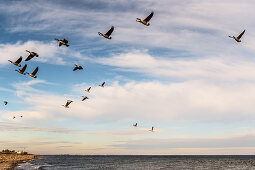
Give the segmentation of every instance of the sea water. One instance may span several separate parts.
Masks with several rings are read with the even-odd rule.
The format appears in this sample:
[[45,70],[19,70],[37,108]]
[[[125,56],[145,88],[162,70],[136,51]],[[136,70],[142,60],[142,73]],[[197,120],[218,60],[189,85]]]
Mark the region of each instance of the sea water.
[[69,155],[51,155],[49,156],[44,156],[36,160],[32,160],[28,162],[19,164],[16,168],[18,170],[28,170],[32,169],[51,170],[65,170],[69,169],[80,170],[89,170],[93,169],[104,170],[130,170],[134,169],[141,170],[171,170],[178,170],[182,169],[189,170],[203,169],[208,170],[220,169],[224,170],[243,169],[255,169],[255,156],[172,156],[140,155],[135,156],[123,155],[91,156]]

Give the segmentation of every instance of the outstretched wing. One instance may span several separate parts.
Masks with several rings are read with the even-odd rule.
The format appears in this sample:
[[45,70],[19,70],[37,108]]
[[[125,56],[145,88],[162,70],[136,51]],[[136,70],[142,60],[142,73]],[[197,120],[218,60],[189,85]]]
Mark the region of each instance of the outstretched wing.
[[104,86],[105,82],[104,83],[103,81],[102,86]]
[[37,53],[33,52],[34,54],[34,56],[38,57],[39,55]]
[[22,56],[20,56],[20,57],[15,63],[19,64],[22,60]]
[[39,68],[38,67],[33,71],[32,75],[34,75],[38,72]]
[[86,96],[81,96],[83,97],[82,101],[86,100],[87,99],[89,98]]
[[106,35],[110,36],[114,30],[114,29],[113,25],[110,30],[104,35]]
[[64,37],[63,42],[68,43],[68,39],[67,41]]
[[151,13],[148,17],[144,19],[144,21],[149,22],[152,17],[153,17],[154,13],[155,12],[151,12]]
[[78,69],[77,65],[73,70],[74,71],[76,71]]
[[62,46],[62,43],[59,42],[59,47]]
[[34,57],[34,56],[30,54],[26,59],[25,61],[28,61]]
[[237,38],[238,39],[240,39],[243,35],[245,33],[245,29]]
[[26,68],[27,68],[27,64],[25,64],[23,68],[22,67],[21,72],[25,72]]
[[70,100],[67,100],[66,106],[67,106],[74,101]]

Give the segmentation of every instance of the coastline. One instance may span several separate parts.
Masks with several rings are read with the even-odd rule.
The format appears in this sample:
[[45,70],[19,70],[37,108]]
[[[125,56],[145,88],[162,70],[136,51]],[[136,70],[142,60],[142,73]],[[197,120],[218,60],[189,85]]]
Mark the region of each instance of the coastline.
[[31,154],[24,155],[14,154],[0,154],[0,170],[9,170],[14,169],[16,165],[22,162],[24,162],[34,159],[38,159],[39,157],[35,155]]

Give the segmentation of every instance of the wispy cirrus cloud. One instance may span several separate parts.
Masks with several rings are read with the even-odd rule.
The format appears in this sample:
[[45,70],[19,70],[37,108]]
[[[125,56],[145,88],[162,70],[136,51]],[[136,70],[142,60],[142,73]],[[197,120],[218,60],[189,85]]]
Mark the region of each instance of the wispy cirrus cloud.
[[101,64],[112,66],[119,70],[126,72],[138,72],[146,74],[151,76],[158,77],[164,77],[173,78],[185,81],[186,80],[196,80],[200,79],[210,81],[236,81],[240,80],[245,81],[252,81],[255,77],[254,72],[255,64],[255,60],[251,58],[241,58],[233,56],[232,58],[226,56],[222,57],[216,57],[194,58],[168,58],[157,56],[151,55],[147,53],[149,52],[137,50],[110,57],[102,57],[95,61]]
[[[187,1],[146,1],[142,0],[138,1],[109,1],[105,2],[100,0],[95,1],[79,1],[70,4],[68,1],[55,2],[49,1],[44,2],[26,1],[30,3],[18,2],[9,2],[3,3],[1,8],[4,13],[8,17],[7,28],[15,32],[39,32],[49,35],[69,35],[71,40],[77,45],[82,42],[88,45],[97,46],[101,44],[105,44],[104,40],[98,37],[97,32],[105,30],[113,24],[116,28],[114,35],[114,41],[107,44],[105,50],[109,47],[113,48],[124,48],[119,46],[120,42],[131,47],[141,48],[156,47],[179,50],[202,54],[213,54],[227,50],[234,51],[229,44],[230,40],[227,38],[228,34],[237,34],[242,30],[251,28],[255,25],[252,21],[253,7],[254,3],[250,1],[224,1],[226,2],[218,1],[211,2],[207,1],[199,2],[197,0]],[[149,28],[135,22],[135,17],[146,17],[151,11],[155,11],[155,15],[152,20],[152,24]],[[247,49],[254,51],[252,47],[255,43],[253,38],[244,37],[248,43],[244,43]],[[236,26],[236,23],[240,23],[241,27],[233,30]],[[254,36],[253,32],[249,32],[249,36]],[[245,9],[246,13],[239,9]]]

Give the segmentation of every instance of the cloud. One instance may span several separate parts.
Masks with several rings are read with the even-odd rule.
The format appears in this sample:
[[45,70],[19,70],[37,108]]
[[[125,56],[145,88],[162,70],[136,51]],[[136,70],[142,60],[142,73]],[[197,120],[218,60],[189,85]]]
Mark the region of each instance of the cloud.
[[14,44],[0,44],[0,64],[3,65],[8,63],[7,59],[8,60],[16,61],[19,57],[19,56],[23,56],[23,61],[26,59],[29,54],[24,50],[28,50],[36,52],[39,54],[39,58],[35,57],[31,60],[42,62],[48,62],[54,64],[65,64],[65,63],[62,57],[59,57],[67,52],[66,51],[65,49],[59,49],[57,43],[52,41],[47,43],[42,42],[38,41],[28,41],[26,42],[18,42]]
[[24,124],[9,123],[5,122],[0,122],[0,128],[2,132],[5,131],[19,131],[26,132],[24,131],[33,132],[46,132],[57,133],[72,134],[76,134],[80,132],[81,131],[76,130],[72,130],[67,128],[61,127],[55,127],[47,128],[35,127]]
[[255,71],[255,61],[252,59],[232,57],[231,59],[227,57],[223,58],[219,57],[192,58],[168,58],[157,56],[153,56],[144,51],[137,50],[110,57],[102,57],[95,61],[101,64],[109,65],[114,67],[121,71],[136,72],[144,73],[151,76],[158,77],[164,77],[173,78],[181,80],[198,80],[225,81],[251,81],[255,78],[255,74],[253,74]]
[[[228,34],[237,34],[241,31],[246,28],[249,34],[252,38],[255,34],[248,31],[254,24],[251,17],[254,12],[253,8],[254,3],[246,0],[242,2],[235,0],[223,2],[219,0],[211,2],[208,1],[200,2],[196,0],[186,1],[181,1],[175,0],[170,2],[166,0],[157,1],[133,0],[128,2],[122,1],[106,1],[97,0],[95,1],[79,1],[70,4],[68,1],[55,2],[49,1],[27,1],[30,3],[18,2],[12,3],[8,2],[2,4],[1,8],[2,14],[8,18],[7,27],[11,32],[38,32],[48,35],[68,35],[73,43],[77,42],[76,45],[80,47],[82,42],[91,47],[99,46],[104,43],[103,51],[110,47],[112,49],[123,49],[120,43],[127,45],[131,48],[153,48],[158,47],[202,54],[213,54],[226,51],[233,51],[233,54],[241,53],[231,48],[233,45],[232,40],[228,39]],[[98,31],[106,30],[113,24],[116,29],[113,34],[113,39],[110,43],[106,44],[104,39],[100,38],[97,34]],[[147,27],[135,22],[135,17],[145,17],[152,11],[156,12],[151,21],[151,26]],[[251,38],[245,36],[244,49],[254,52],[253,48],[255,41]],[[240,28],[236,28],[236,23],[240,23]],[[245,9],[246,13],[243,13],[241,9]]]
[[89,58],[79,52],[72,49],[62,48],[58,47],[58,42],[54,41],[47,42],[37,41],[30,40],[30,41],[23,42],[19,41],[14,44],[0,44],[0,65],[6,65],[8,64],[8,60],[15,61],[20,57],[18,56],[23,56],[23,60],[22,64],[29,54],[29,53],[24,50],[26,50],[33,51],[39,54],[39,57],[34,57],[31,61],[54,64],[59,65],[65,65],[68,63],[70,63],[70,59],[74,60],[75,59],[81,61],[85,61],[89,60]]
[[[154,82],[131,82],[121,85],[116,82],[112,84],[107,83],[105,88],[93,86],[88,100],[82,102],[80,97],[88,86],[85,84],[80,84],[73,87],[77,90],[69,94],[58,95],[53,93],[40,91],[38,92],[25,89],[19,90],[19,94],[25,94],[20,96],[29,107],[25,110],[15,111],[23,114],[26,118],[26,121],[42,121],[46,119],[50,121],[73,120],[83,121],[88,123],[111,122],[141,121],[166,122],[231,122],[241,122],[239,121],[249,122],[254,119],[253,109],[254,111],[255,89],[254,83],[242,83],[238,84],[201,81],[187,81],[183,82],[168,83]],[[62,107],[68,99],[74,100],[69,109]],[[8,112],[2,115],[5,119],[9,119],[13,113]]]
[[255,147],[254,143],[255,141],[255,136],[254,132],[249,134],[244,134],[232,136],[228,136],[221,138],[182,138],[160,139],[149,139],[135,140],[127,141],[121,144],[118,144],[111,146],[114,147],[126,149],[153,150],[169,149],[182,148],[233,148],[246,147],[248,148]]
[[[143,0],[119,1],[113,0],[105,1],[99,0],[77,1],[73,2],[65,1],[26,1],[4,2],[0,6],[4,33],[0,47],[0,67],[8,65],[7,59],[15,60],[21,55],[25,58],[28,54],[25,49],[37,52],[40,56],[30,61],[60,65],[69,64],[78,60],[83,64],[88,61],[97,67],[93,69],[97,75],[101,70],[105,73],[113,69],[114,73],[118,74],[120,82],[116,82],[108,75],[105,88],[101,88],[93,83],[95,76],[88,77],[84,83],[75,84],[68,83],[71,87],[55,92],[47,80],[35,80],[27,82],[15,82],[13,87],[18,101],[23,104],[22,109],[17,105],[10,111],[4,111],[0,116],[2,121],[11,121],[20,125],[5,124],[1,129],[7,131],[13,131],[57,133],[67,135],[73,134],[103,136],[118,138],[140,137],[147,137],[147,129],[125,129],[123,123],[143,122],[153,124],[159,124],[158,134],[162,134],[160,125],[172,123],[219,123],[221,128],[226,123],[248,123],[254,120],[255,86],[254,82],[255,64],[254,58],[255,34],[251,30],[255,25],[253,21],[255,3],[249,0],[204,1],[194,0],[153,1]],[[176,138],[172,142],[168,139],[154,139],[156,144],[162,145],[162,154],[169,143],[177,149],[187,146],[194,149],[199,143],[204,148],[228,147],[227,143],[236,140],[231,146],[236,148],[246,146],[245,139],[254,144],[253,134],[241,137],[211,138],[187,138],[191,143]],[[79,122],[97,128],[93,130],[81,131],[60,127],[45,127],[52,123],[62,123],[66,125]],[[151,11],[156,12],[148,27],[134,21],[136,17],[145,18]],[[97,35],[97,31],[106,31],[114,24],[113,39],[109,41]],[[59,48],[57,42],[52,39],[66,37],[70,43],[70,48]],[[242,39],[242,43],[237,43],[228,37],[228,35],[237,35],[245,28],[246,32]],[[123,154],[128,152],[124,148],[138,148],[136,141],[118,146]],[[81,97],[88,86],[93,86],[88,101],[82,102]],[[69,109],[62,108],[68,98],[74,100]],[[40,83],[50,87],[45,91],[37,88]],[[157,148],[157,145],[149,145],[141,152],[148,153],[151,147]],[[22,114],[24,119],[18,119],[12,120],[12,116]],[[107,148],[97,152],[112,153],[111,149]],[[99,124],[110,126],[106,129],[100,130]],[[130,72],[144,76],[140,80]],[[9,92],[7,85],[0,89],[4,92]],[[12,37],[17,38],[22,37],[23,41],[16,41]],[[58,143],[58,147],[69,145]],[[105,148],[102,144],[94,148]],[[75,151],[80,153],[77,148],[72,147]],[[145,139],[139,142],[149,142]],[[250,147],[255,147],[251,144],[246,145]],[[120,124],[124,127],[116,128]],[[13,84],[7,80],[8,85]],[[47,141],[42,145],[47,146]],[[126,79],[124,84],[122,77]],[[89,79],[92,83],[88,84]]]

